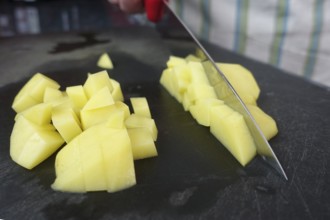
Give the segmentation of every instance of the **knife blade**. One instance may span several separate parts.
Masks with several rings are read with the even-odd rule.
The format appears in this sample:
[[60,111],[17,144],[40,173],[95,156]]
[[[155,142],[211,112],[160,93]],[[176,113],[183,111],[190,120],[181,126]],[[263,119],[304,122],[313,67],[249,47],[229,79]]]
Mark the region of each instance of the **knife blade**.
[[219,99],[221,99],[229,106],[238,112],[243,116],[257,147],[257,151],[263,160],[272,167],[282,176],[287,180],[289,180],[282,166],[274,152],[269,143],[263,134],[260,128],[240,97],[235,90],[226,77],[218,67],[213,59],[198,39],[190,29],[184,22],[182,17],[175,12],[174,8],[165,0],[163,2],[171,17],[173,17],[181,27],[182,30],[184,30],[194,43],[198,52],[199,56],[203,58],[202,63],[206,74],[211,84],[214,88]]

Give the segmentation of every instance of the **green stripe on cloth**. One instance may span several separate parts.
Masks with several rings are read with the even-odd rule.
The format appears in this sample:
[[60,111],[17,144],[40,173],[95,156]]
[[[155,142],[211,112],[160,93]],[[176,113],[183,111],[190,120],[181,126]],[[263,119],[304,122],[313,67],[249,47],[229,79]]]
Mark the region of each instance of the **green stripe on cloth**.
[[273,41],[272,44],[270,58],[269,62],[274,65],[278,66],[280,62],[283,42],[284,42],[284,38],[286,33],[289,5],[289,0],[279,0],[277,8],[276,22]]
[[238,52],[238,53],[242,54],[245,52],[247,39],[247,30],[248,16],[249,4],[249,0],[237,0],[236,7],[236,21],[235,34],[234,47],[234,51]]
[[210,30],[211,21],[210,12],[210,0],[200,0],[200,5],[201,21],[201,29],[200,31],[202,39],[207,40],[209,40]]
[[176,14],[178,14],[181,18],[183,14],[183,0],[176,0],[175,3]]
[[317,56],[319,47],[319,43],[322,29],[323,21],[323,10],[324,0],[317,0],[314,2],[313,19],[313,24],[312,31],[310,37],[309,46],[307,52],[307,54],[304,67],[304,76],[307,77],[311,77],[314,71],[315,64],[317,60]]

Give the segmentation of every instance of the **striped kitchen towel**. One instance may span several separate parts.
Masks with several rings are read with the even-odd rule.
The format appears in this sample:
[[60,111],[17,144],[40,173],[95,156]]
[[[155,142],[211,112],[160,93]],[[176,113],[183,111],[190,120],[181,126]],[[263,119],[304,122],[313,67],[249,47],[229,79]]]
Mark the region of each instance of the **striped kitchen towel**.
[[262,0],[178,0],[171,1],[175,8],[176,12],[183,16],[184,20],[194,33],[202,39],[251,58],[273,65],[290,73],[302,76],[313,80],[317,82],[330,87],[330,1],[322,0],[270,0],[266,1]]

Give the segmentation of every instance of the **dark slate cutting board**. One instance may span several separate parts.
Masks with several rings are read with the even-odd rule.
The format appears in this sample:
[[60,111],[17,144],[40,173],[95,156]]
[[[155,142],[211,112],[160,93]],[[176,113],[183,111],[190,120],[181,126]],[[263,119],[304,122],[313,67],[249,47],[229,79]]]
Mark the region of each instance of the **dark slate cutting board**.
[[[64,34],[16,38],[0,42],[1,54],[6,50],[9,56],[0,56],[1,73],[0,106],[0,219],[187,219],[201,218],[206,219],[330,219],[330,187],[330,175],[328,171],[330,167],[330,90],[307,81],[281,72],[269,66],[255,62],[221,49],[210,48],[218,61],[241,63],[253,72],[262,90],[258,104],[277,120],[280,133],[270,142],[288,175],[290,181],[286,181],[258,158],[254,159],[246,168],[241,167],[219,142],[210,134],[207,128],[199,126],[192,118],[158,83],[159,77],[172,47],[178,55],[187,49],[182,41],[168,40],[163,42],[153,28],[138,28],[118,29],[92,36],[102,43],[65,51],[62,45],[84,41],[84,36],[75,34]],[[54,155],[48,159],[32,171],[28,171],[12,162],[9,155],[9,138],[13,124],[14,113],[10,108],[13,98],[19,89],[34,72],[39,71],[57,80],[63,87],[83,83],[86,78],[86,73],[99,70],[95,65],[98,56],[105,51],[109,51],[116,68],[110,72],[111,77],[121,82],[126,101],[133,96],[144,96],[148,99],[151,111],[159,129],[159,136],[156,144],[159,153],[158,157],[135,162],[137,181],[137,185],[127,190],[115,193],[97,192],[82,194],[72,194],[52,191],[50,185],[54,180]]]

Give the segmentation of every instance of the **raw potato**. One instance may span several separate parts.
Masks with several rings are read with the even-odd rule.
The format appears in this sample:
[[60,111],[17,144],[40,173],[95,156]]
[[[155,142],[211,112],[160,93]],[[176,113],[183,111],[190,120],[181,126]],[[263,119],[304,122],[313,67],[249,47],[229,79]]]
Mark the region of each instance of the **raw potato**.
[[60,85],[55,81],[47,77],[40,73],[37,73],[26,83],[18,93],[16,96],[12,105],[12,107],[17,113],[22,111],[32,106],[42,102],[44,97],[44,95],[46,88],[50,87],[56,89],[60,88]]
[[31,169],[38,165],[46,159],[58,149],[64,142],[63,138],[56,132],[54,127],[50,124],[46,125],[39,125],[35,124],[27,119],[23,116],[19,116],[16,120],[10,139],[10,155],[13,161],[27,169]]
[[149,118],[151,118],[151,115],[148,103],[146,98],[144,97],[134,97],[130,99],[134,113],[137,115],[143,116]]
[[156,147],[152,136],[149,130],[146,128],[140,127],[142,128],[133,128],[127,129],[131,141],[133,156],[134,160],[147,158],[156,156],[158,155]]
[[144,128],[148,129],[154,141],[158,140],[157,139],[158,134],[158,130],[156,126],[155,121],[152,119],[147,117],[141,116],[135,114],[131,114],[125,121],[125,124],[128,129],[133,128]]
[[105,190],[109,192],[115,192],[132,186],[136,183],[132,151],[130,140],[126,129],[117,129],[109,128],[106,123],[102,123],[87,130],[82,133],[65,146],[57,155],[55,165],[56,175],[56,179],[52,186],[53,189],[62,191],[73,192],[81,192]]
[[[191,115],[196,119],[197,123],[206,126],[210,126],[210,131],[233,155],[244,167],[256,154],[256,147],[252,137],[243,116],[229,107],[221,99],[226,100],[227,93],[216,94],[214,88],[210,84],[200,59],[193,55],[189,55],[185,58],[170,56],[167,63],[167,67],[163,72],[160,79],[161,85],[175,98],[182,104],[185,111],[190,111]],[[268,140],[277,134],[276,122],[256,105],[260,93],[260,89],[251,72],[242,66],[237,64],[217,63],[218,66],[238,93],[242,100],[247,104],[252,114],[255,118],[265,136]],[[222,85],[218,84],[220,88],[219,92]]]
[[38,125],[43,125],[50,124],[51,120],[52,109],[52,105],[49,103],[39,103],[41,104],[37,104],[21,112],[16,115],[15,120],[20,116],[23,116],[30,121]]
[[244,103],[248,104],[252,104],[256,105],[256,101],[258,98],[260,93],[260,89],[258,85],[251,72],[242,66],[238,64],[221,63],[217,63],[217,64],[220,69],[224,74],[230,83],[235,89],[238,94],[241,98]]
[[210,121],[211,110],[213,106],[223,105],[224,103],[223,101],[215,98],[207,98],[209,99],[205,99],[197,100],[195,104],[191,106],[190,106],[189,110],[191,114],[196,120],[200,125],[206,126],[210,126]]
[[113,86],[110,79],[108,74],[107,71],[104,70],[93,74],[88,74],[88,77],[86,81],[83,86],[86,94],[88,98],[92,97],[93,95],[101,89],[107,86],[111,93],[113,90]]
[[253,159],[256,154],[256,147],[252,137],[246,124],[243,116],[233,110],[225,105],[213,107],[211,111],[210,128],[211,133],[226,147],[241,164],[243,166]]
[[274,137],[278,133],[278,129],[275,121],[272,117],[267,114],[261,109],[257,106],[248,104],[247,107],[259,126],[262,132],[265,136],[267,140],[269,140]]
[[97,63],[97,67],[98,66],[105,69],[113,69],[113,64],[111,59],[107,53],[103,53],[100,57]]
[[82,131],[79,119],[78,118],[74,111],[70,108],[55,108],[52,113],[52,121],[54,126],[65,141],[67,143],[68,143],[75,137],[81,133]]
[[[89,74],[84,85],[71,86],[66,88],[65,92],[59,91],[59,84],[45,76],[38,74],[31,79],[15,99],[20,109],[27,108],[16,114],[15,123],[11,136],[10,155],[14,161],[27,169],[31,169],[39,164],[60,148],[64,142],[68,143],[57,153],[55,166],[56,172],[56,179],[52,187],[56,190],[68,192],[84,192],[105,190],[109,192],[115,192],[132,186],[136,184],[134,165],[134,159],[148,158],[157,156],[157,150],[154,142],[157,138],[157,129],[154,121],[151,117],[150,110],[146,98],[131,98],[135,113],[141,116],[131,115],[129,108],[123,101],[124,99],[119,82],[109,77],[105,70],[94,74]],[[32,95],[38,98],[27,99]],[[126,124],[132,127],[128,131]]]

